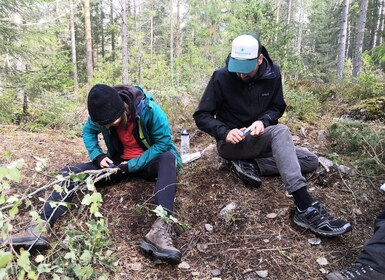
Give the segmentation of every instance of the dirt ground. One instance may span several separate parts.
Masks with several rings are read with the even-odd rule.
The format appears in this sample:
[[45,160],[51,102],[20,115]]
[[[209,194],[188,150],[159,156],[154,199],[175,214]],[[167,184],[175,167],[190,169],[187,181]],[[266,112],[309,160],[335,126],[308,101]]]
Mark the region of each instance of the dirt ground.
[[[187,230],[178,230],[176,244],[183,254],[181,266],[173,266],[157,262],[142,255],[137,247],[142,238],[148,231],[155,217],[148,212],[140,214],[135,213],[135,205],[151,199],[153,183],[141,180],[135,180],[108,187],[102,190],[103,200],[102,213],[106,219],[117,261],[117,273],[110,279],[241,279],[245,280],[262,279],[259,275],[267,272],[267,279],[321,279],[325,273],[342,268],[352,263],[361,250],[363,242],[372,235],[374,219],[385,204],[385,197],[379,190],[378,185],[371,185],[361,176],[347,176],[335,171],[307,174],[309,190],[314,197],[324,203],[333,215],[350,221],[354,228],[351,233],[337,238],[320,238],[320,245],[311,245],[308,240],[317,236],[309,231],[304,231],[292,223],[294,208],[292,198],[285,195],[284,187],[279,177],[265,177],[261,188],[251,188],[244,185],[241,181],[213,156],[206,156],[187,165],[178,175],[178,187],[175,205],[176,216],[180,221],[189,225]],[[89,160],[80,137],[72,138],[62,132],[52,131],[44,133],[28,133],[15,126],[1,126],[0,131],[0,148],[1,152],[10,151],[13,159],[24,158],[29,168],[25,171],[22,182],[11,191],[15,193],[29,192],[50,181],[46,176],[30,176],[37,157],[47,159],[47,172],[55,172],[64,166]],[[327,142],[316,140],[318,131],[323,127],[306,127],[306,137],[298,131],[292,131],[297,144],[307,148],[320,156],[328,155],[331,148]],[[191,125],[190,130],[192,151],[201,151],[214,141]],[[236,203],[236,208],[229,219],[225,220],[219,216],[220,210],[231,202]],[[28,219],[26,212],[20,212],[20,223],[14,227],[23,227]],[[317,263],[323,257],[329,262],[324,265]],[[65,217],[52,230],[58,231]],[[212,225],[212,232],[206,229],[205,224]],[[40,202],[36,199],[35,209],[41,206]],[[180,143],[176,136],[175,143]]]

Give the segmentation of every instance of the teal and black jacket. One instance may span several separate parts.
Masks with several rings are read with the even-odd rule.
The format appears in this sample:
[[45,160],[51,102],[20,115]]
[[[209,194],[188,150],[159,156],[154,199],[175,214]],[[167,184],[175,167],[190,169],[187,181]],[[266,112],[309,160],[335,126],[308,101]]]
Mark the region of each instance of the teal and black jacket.
[[[163,111],[153,100],[151,95],[138,86],[123,85],[114,87],[119,93],[122,99],[126,102],[128,99],[136,105],[136,115],[134,125],[133,135],[137,142],[145,151],[138,157],[128,161],[128,172],[136,172],[142,169],[152,160],[161,154],[168,151],[172,152],[176,159],[178,168],[182,167],[182,161],[176,147],[172,141],[171,133],[167,117]],[[112,159],[117,158],[122,154],[123,147],[119,140],[117,133],[114,127],[108,129],[95,123],[94,123],[89,116],[82,130],[84,144],[92,161],[97,161],[98,158],[107,156]],[[97,136],[102,133],[107,149],[107,153],[105,154],[99,144]]]

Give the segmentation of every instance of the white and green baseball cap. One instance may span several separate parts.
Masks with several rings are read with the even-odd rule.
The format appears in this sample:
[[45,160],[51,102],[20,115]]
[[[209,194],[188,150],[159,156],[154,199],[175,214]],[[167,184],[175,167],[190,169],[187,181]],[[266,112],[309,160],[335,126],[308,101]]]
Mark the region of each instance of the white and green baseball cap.
[[236,37],[232,43],[232,48],[230,58],[228,65],[228,71],[233,72],[246,74],[252,72],[255,68],[258,61],[258,58],[260,54],[261,47],[259,39],[257,35],[251,34],[247,34]]

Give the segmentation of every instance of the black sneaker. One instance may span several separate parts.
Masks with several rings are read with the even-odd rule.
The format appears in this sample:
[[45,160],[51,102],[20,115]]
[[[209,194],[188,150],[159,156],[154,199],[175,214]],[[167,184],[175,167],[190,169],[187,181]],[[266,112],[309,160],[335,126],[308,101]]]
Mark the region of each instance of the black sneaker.
[[326,275],[324,279],[329,280],[346,280],[350,279],[357,280],[384,280],[385,278],[385,274],[383,274],[375,270],[371,267],[370,266],[359,263],[355,263],[350,267],[343,270],[330,273]]
[[246,161],[240,160],[231,160],[231,169],[241,180],[245,182],[245,184],[255,187],[259,187],[262,183],[260,178],[258,177],[257,173],[253,164]]
[[348,222],[340,219],[336,219],[326,212],[325,206],[320,203],[321,202],[315,201],[311,206],[306,209],[301,211],[296,207],[294,218],[294,223],[303,228],[310,230],[318,235],[328,237],[338,236],[348,232],[352,230],[352,225]]

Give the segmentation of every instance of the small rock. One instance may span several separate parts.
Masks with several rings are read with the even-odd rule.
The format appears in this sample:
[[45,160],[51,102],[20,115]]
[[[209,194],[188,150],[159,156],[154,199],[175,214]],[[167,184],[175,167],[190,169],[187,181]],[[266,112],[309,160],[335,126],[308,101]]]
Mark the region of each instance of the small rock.
[[192,276],[199,276],[200,274],[201,273],[197,271],[193,271],[192,273],[191,271]]
[[329,271],[323,268],[319,269],[319,271],[323,274],[327,274]]
[[205,224],[205,227],[206,231],[211,233],[213,230],[213,226],[210,224]]
[[321,239],[319,238],[310,238],[309,240],[308,238],[308,243],[312,244],[313,245],[317,245],[321,244]]
[[197,246],[198,251],[203,252],[207,250],[208,248],[208,244],[204,243],[198,243]]
[[325,130],[321,130],[317,132],[317,140],[320,141],[324,141],[326,138],[326,132]]
[[211,274],[215,277],[221,275],[221,270],[219,269],[213,269],[212,271],[211,269]]
[[354,208],[353,210],[353,214],[354,213],[357,215],[362,215],[363,214],[362,211],[358,208]]
[[231,202],[220,211],[219,216],[226,219],[226,220],[229,219],[229,215],[230,217],[233,213],[237,206],[238,205],[234,202]]
[[330,160],[324,157],[319,157],[319,161],[323,163],[322,164],[329,168],[333,167],[334,165],[334,163]]
[[134,262],[136,263],[131,263],[127,265],[127,268],[130,270],[137,271],[141,271],[142,269],[142,264],[138,262]]
[[186,270],[190,269],[190,265],[186,262],[182,262],[177,266],[181,269],[185,269]]
[[272,219],[276,218],[277,216],[277,214],[275,213],[270,213],[266,215],[267,218]]
[[260,271],[256,271],[256,273],[259,277],[263,278],[267,278],[268,274],[268,270],[264,270]]
[[329,264],[326,258],[324,257],[320,257],[316,260],[319,265],[324,266]]
[[354,173],[353,169],[352,169],[348,167],[343,165],[339,165],[338,168],[342,173],[349,175],[354,175]]

